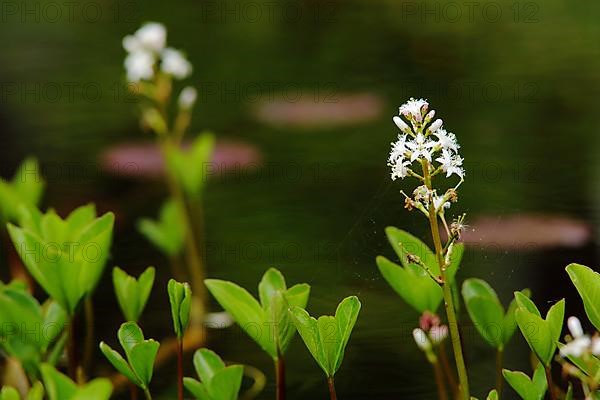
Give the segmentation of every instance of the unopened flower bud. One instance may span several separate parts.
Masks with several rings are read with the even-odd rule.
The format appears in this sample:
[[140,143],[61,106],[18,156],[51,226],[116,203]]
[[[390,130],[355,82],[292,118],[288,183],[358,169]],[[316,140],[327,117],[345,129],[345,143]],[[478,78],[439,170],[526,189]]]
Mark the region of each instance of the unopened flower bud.
[[577,338],[583,336],[584,334],[582,326],[580,320],[576,317],[573,316],[568,318],[567,323],[570,332],[573,337],[573,338]]
[[439,344],[447,338],[448,334],[448,326],[446,325],[440,325],[438,326],[434,326],[430,329],[429,334],[430,341],[431,341],[433,345],[437,345]]
[[188,86],[182,90],[178,99],[179,108],[187,110],[191,109],[195,103],[197,99],[197,91],[194,87]]
[[430,351],[432,347],[431,341],[429,340],[428,336],[422,329],[418,328],[415,328],[412,333],[414,340],[418,347],[423,351]]
[[399,129],[404,133],[408,134],[412,134],[412,132],[410,128],[404,121],[401,117],[397,116],[396,115],[393,119],[394,122]]
[[437,119],[430,125],[429,129],[429,133],[432,134],[442,127],[443,122],[441,119]]
[[430,110],[425,117],[424,122],[426,124],[432,121],[435,115],[435,110]]
[[435,314],[428,311],[425,311],[421,316],[419,320],[419,325],[421,329],[427,332],[433,327],[436,326],[440,325],[440,317]]

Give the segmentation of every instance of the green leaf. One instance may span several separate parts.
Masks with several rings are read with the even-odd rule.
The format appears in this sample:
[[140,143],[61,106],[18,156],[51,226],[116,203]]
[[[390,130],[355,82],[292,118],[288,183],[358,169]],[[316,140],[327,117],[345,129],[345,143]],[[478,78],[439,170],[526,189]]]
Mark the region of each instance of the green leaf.
[[38,382],[34,383],[27,394],[26,399],[27,400],[43,400],[44,393],[44,389],[42,384],[38,381]]
[[178,282],[171,278],[168,283],[168,292],[174,329],[176,334],[179,339],[183,338],[185,330],[186,330],[189,322],[191,303],[192,298],[191,289],[188,283],[182,283]]
[[462,292],[465,304],[470,317],[481,336],[492,346],[501,350],[504,345],[503,337],[504,311],[503,307],[498,298],[496,293],[491,286],[481,279],[472,278],[467,280],[463,283]]
[[407,257],[409,255],[417,256],[434,274],[439,275],[440,273],[439,267],[435,256],[431,249],[423,242],[419,239],[406,231],[393,227],[387,227],[385,231],[387,236],[388,240],[397,254],[403,267],[411,269],[417,269],[421,271],[422,267],[410,262]]
[[524,293],[520,292],[515,292],[514,294],[516,303],[518,308],[523,308],[529,312],[541,318],[541,314],[537,307],[529,297],[529,296]]
[[162,206],[160,211],[158,220],[154,220],[146,218],[140,220],[137,225],[138,231],[149,241],[166,255],[173,256],[180,254],[183,248],[185,237],[185,230],[182,212],[174,200],[168,200]]
[[497,391],[494,389],[487,394],[486,400],[499,400],[499,397]]
[[457,272],[460,266],[464,252],[464,243],[454,243],[449,251],[451,251],[450,256],[450,264],[447,269],[446,274],[448,280],[453,283]]
[[178,181],[182,184],[183,188],[187,194],[196,197],[200,195],[209,175],[206,166],[210,165],[215,144],[215,136],[209,133],[204,133],[195,138],[189,149],[182,149],[174,147],[169,147],[167,153],[167,166],[176,177]]
[[126,360],[116,351],[111,348],[105,343],[101,341],[100,346],[101,351],[113,366],[118,371],[128,379],[139,387],[144,388],[144,384],[136,375],[128,364]]
[[137,321],[145,306],[149,297],[153,284],[155,275],[155,271],[154,267],[148,267],[140,276],[137,280],[118,267],[113,268],[113,283],[119,304],[127,321]]
[[329,361],[322,343],[317,320],[309,315],[307,311],[299,307],[291,307],[290,312],[294,323],[303,341],[311,354],[318,364],[328,376],[330,372]]
[[267,317],[265,312],[257,300],[243,288],[231,282],[212,279],[206,279],[205,283],[211,293],[219,303],[233,318],[248,335],[254,340],[273,358],[277,358],[277,350],[273,341],[269,339],[269,335],[263,334],[263,330],[267,321]]
[[159,348],[159,343],[151,339],[149,339],[138,344],[131,349],[130,357],[131,357],[130,363],[132,368],[140,379],[147,386],[148,386],[152,378],[155,359]]
[[265,310],[266,311],[271,309],[271,302],[274,295],[278,292],[285,292],[287,289],[285,280],[281,272],[274,268],[270,268],[263,276],[258,286],[260,302]]
[[361,306],[360,302],[357,297],[351,296],[346,298],[338,305],[335,316],[321,316],[316,320],[300,307],[291,307],[290,312],[293,321],[310,353],[328,377],[333,377],[341,365],[343,359],[346,346],[357,319]]
[[564,316],[564,299],[560,301],[551,307],[547,314],[546,319],[540,318],[536,305],[522,294],[516,291],[515,297],[519,306],[515,313],[515,318],[520,329],[527,342],[538,358],[545,366],[549,365],[555,352],[560,335]]
[[73,381],[72,381],[66,376],[59,372],[53,367],[47,364],[42,364],[40,368],[46,392],[50,400],[69,400],[77,391],[77,387]]
[[[50,400],[109,400],[112,393],[112,385],[108,379],[101,378],[92,380],[83,386],[77,386],[71,379],[59,372],[53,367],[47,364],[42,364],[41,368],[43,381]],[[40,394],[40,390],[38,389],[36,396]]]
[[307,284],[297,284],[288,289],[282,299],[282,306],[279,310],[278,321],[276,327],[278,331],[278,346],[282,354],[285,353],[297,331],[291,319],[288,311],[290,307],[295,307],[306,308],[310,294],[310,286]]
[[305,308],[310,294],[310,286],[306,284],[297,284],[288,289],[283,275],[276,268],[270,268],[263,276],[258,286],[260,303],[244,289],[230,282],[210,279],[205,281],[209,290],[225,310],[231,314],[236,322],[275,360],[279,355],[285,353],[296,332],[296,328],[290,318],[288,310],[291,307]]
[[76,393],[70,400],[109,400],[111,396],[113,388],[110,380],[103,378],[97,378],[87,384],[83,387],[79,389]]
[[586,313],[589,319],[597,330],[600,330],[600,274],[585,266],[573,263],[567,266],[566,270],[569,276],[577,290],[583,302]]
[[383,277],[399,296],[408,304],[420,313],[427,311],[435,313],[443,299],[443,295],[441,287],[429,277],[427,273],[420,267],[417,269],[404,268],[390,261],[386,258],[382,256],[378,256],[376,260],[379,270]]
[[94,206],[87,205],[74,210],[66,219],[62,219],[52,210],[42,215],[39,211],[29,208],[21,208],[20,228],[9,223],[8,229],[15,248],[32,276],[49,295],[62,306],[69,315],[73,315],[79,303],[83,297],[92,293],[103,271],[109,253],[115,216],[110,212],[96,219]]
[[184,380],[184,385],[189,392],[197,399],[202,400],[211,400],[210,396],[204,384],[193,378],[185,377]]
[[335,363],[334,372],[340,368],[344,355],[345,350],[351,334],[356,322],[361,308],[361,304],[359,300],[356,296],[351,296],[344,299],[338,306],[336,310],[335,317],[339,333],[338,337],[339,341],[337,344],[335,354]]
[[141,330],[135,322],[127,322],[122,324],[118,332],[119,341],[124,350],[126,355],[126,359],[103,342],[100,344],[100,348],[103,353],[115,368],[135,384],[143,389],[147,388],[152,378],[154,364],[160,344],[152,339],[145,339]]
[[207,383],[207,390],[211,397],[216,400],[236,400],[238,397],[239,390],[241,386],[243,374],[243,367],[240,365],[227,367],[215,374],[213,378]]
[[40,171],[39,165],[36,159],[32,158],[27,158],[22,163],[17,170],[10,182],[4,180],[0,178],[0,219],[5,222],[9,221],[14,222],[18,220],[20,213],[20,208],[25,207],[29,208],[37,206],[41,199],[45,184]]
[[236,400],[241,386],[243,373],[243,367],[239,365],[226,367],[220,357],[215,353],[207,349],[199,349],[194,355],[194,365],[197,373],[203,383],[191,378],[185,378],[184,383],[186,387],[197,399],[216,400]]
[[524,400],[542,400],[546,391],[547,387],[545,376],[544,365],[539,364],[534,373],[533,379],[530,379],[525,373],[518,371],[512,371],[505,369],[503,371],[503,376],[509,384],[519,395]]
[[225,365],[219,356],[211,350],[203,348],[196,351],[193,358],[193,363],[197,374],[202,381],[210,381],[216,373],[224,369]]
[[[517,327],[517,323],[515,317],[515,312],[518,306],[516,299],[513,298],[505,314],[503,322],[503,339],[502,339],[505,346],[509,342],[513,335]],[[528,289],[523,289],[520,293],[527,297],[530,297],[531,293]]]
[[1,390],[0,391],[0,400],[20,400],[20,395],[18,391],[14,388],[9,386],[3,386]]

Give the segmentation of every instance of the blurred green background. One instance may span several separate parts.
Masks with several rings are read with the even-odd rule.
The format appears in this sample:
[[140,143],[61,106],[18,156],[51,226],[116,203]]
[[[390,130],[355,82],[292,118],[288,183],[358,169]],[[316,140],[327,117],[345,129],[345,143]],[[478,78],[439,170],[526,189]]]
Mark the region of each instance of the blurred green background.
[[[135,231],[135,221],[142,216],[155,216],[166,191],[161,181],[118,176],[102,167],[102,154],[115,145],[153,139],[138,127],[136,99],[125,90],[121,39],[147,20],[166,24],[169,45],[185,50],[194,66],[193,76],[184,83],[196,85],[200,93],[193,121],[194,131],[213,130],[219,139],[241,141],[257,148],[262,155],[259,169],[218,174],[210,183],[204,200],[209,276],[229,279],[253,289],[268,266],[280,267],[290,283],[309,282],[313,287],[309,309],[312,314],[331,313],[341,298],[357,293],[364,306],[337,380],[339,397],[346,399],[437,398],[430,370],[422,354],[416,350],[410,333],[419,317],[398,298],[379,275],[373,259],[380,253],[392,257],[383,229],[390,224],[427,237],[425,220],[404,210],[400,189],[412,190],[412,182],[391,182],[385,160],[398,131],[390,119],[410,96],[427,98],[462,145],[467,175],[455,213],[468,212],[468,222],[482,216],[560,215],[584,222],[594,232],[599,220],[600,172],[597,105],[600,92],[600,2],[534,1],[267,0],[97,1],[12,1],[1,3],[0,33],[4,39],[0,67],[0,165],[2,176],[10,176],[24,156],[39,157],[49,185],[43,204],[65,211],[85,202],[96,202],[100,210],[116,210],[117,223],[111,263],[137,273],[150,264],[158,266],[159,280],[141,324],[149,337],[160,338],[171,334],[165,285],[169,273],[167,261]],[[506,304],[515,290],[530,286],[539,305],[567,296],[567,313],[582,315],[581,305],[562,270],[571,260],[594,266],[598,257],[595,237],[567,247],[535,246],[543,235],[531,237],[527,250],[469,245],[459,277],[477,276],[490,281]],[[237,328],[210,331],[207,344],[228,360],[254,365],[266,372],[270,382],[260,398],[274,397],[271,361]],[[315,399],[327,396],[322,374],[300,341],[295,339],[288,357],[290,399]],[[474,395],[482,396],[493,384],[493,353],[472,328],[464,333]],[[95,297],[100,339],[114,338],[120,319],[108,273]],[[507,355],[506,367],[527,369],[527,350],[518,333]],[[171,378],[168,368],[156,373],[155,385],[167,400]],[[99,355],[98,373],[110,370]],[[301,115],[291,121],[281,110]],[[279,118],[278,124],[264,117],[265,113]]]

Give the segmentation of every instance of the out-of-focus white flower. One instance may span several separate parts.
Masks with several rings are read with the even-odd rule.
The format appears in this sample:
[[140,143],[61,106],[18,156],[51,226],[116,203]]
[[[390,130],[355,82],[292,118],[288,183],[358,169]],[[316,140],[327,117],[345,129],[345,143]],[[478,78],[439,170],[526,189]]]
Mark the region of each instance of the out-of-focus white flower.
[[205,315],[204,320],[204,326],[215,329],[223,329],[232,326],[234,323],[234,321],[230,314],[226,312],[217,312],[213,313],[209,313]]
[[592,339],[592,343],[591,348],[592,354],[596,356],[600,356],[600,337],[596,336],[595,335]]
[[419,328],[415,328],[412,333],[415,342],[420,349],[424,351],[428,351],[432,349],[432,344],[426,332]]
[[192,66],[190,62],[186,59],[182,52],[179,51],[172,48],[167,48],[162,51],[161,71],[169,74],[178,79],[183,79],[187,77],[191,74],[192,70]]
[[139,50],[149,50],[158,53],[162,51],[166,44],[167,31],[164,25],[156,22],[148,22],[141,27],[131,36],[127,36],[122,43],[127,51],[132,52]]
[[432,158],[433,148],[435,144],[433,141],[427,139],[422,133],[418,133],[413,141],[405,143],[411,152],[411,162],[416,160],[420,158],[423,158],[431,162]]
[[410,119],[414,119],[419,122],[422,121],[423,115],[422,117],[422,112],[427,110],[428,104],[427,100],[421,99],[417,99],[411,98],[411,99],[401,106],[400,106],[399,110],[400,114]]
[[151,80],[154,76],[154,68],[158,55],[165,45],[166,41],[166,28],[161,23],[152,22],[145,24],[132,35],[128,35],[124,38],[122,43],[125,50],[129,53],[125,60],[125,65],[128,81],[133,82],[137,82],[141,80]]
[[128,82],[138,82],[141,80],[150,80],[154,75],[154,66],[155,60],[153,55],[146,51],[140,50],[128,54],[124,62],[126,70]]
[[567,324],[573,340],[570,341],[560,349],[560,354],[562,357],[571,356],[580,357],[585,353],[592,350],[592,341],[590,337],[584,333],[580,322],[578,318],[572,316],[568,319]]
[[190,109],[195,103],[197,99],[197,90],[191,86],[186,86],[181,92],[179,96],[178,103],[180,108],[185,109]]
[[442,155],[435,160],[440,163],[440,167],[442,168],[442,171],[446,173],[446,177],[450,177],[452,174],[456,174],[458,176],[462,179],[464,178],[464,170],[462,167],[463,159],[458,155],[452,154],[451,151],[446,148],[442,149]]

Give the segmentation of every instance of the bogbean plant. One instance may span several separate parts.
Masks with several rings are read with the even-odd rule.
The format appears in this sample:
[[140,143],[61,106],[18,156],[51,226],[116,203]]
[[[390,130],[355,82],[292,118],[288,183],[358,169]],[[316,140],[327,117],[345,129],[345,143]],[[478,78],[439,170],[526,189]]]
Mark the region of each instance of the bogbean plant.
[[[217,354],[205,348],[197,350],[192,360],[199,380],[185,376],[183,355],[185,332],[192,321],[203,321],[206,286],[223,306],[276,362],[277,399],[285,399],[285,372],[283,356],[297,330],[318,363],[326,372],[334,399],[333,376],[340,367],[346,345],[357,318],[360,304],[356,297],[347,298],[340,305],[334,317],[310,318],[305,310],[311,289],[306,283],[287,288],[283,275],[275,269],[267,270],[259,286],[260,305],[246,290],[228,281],[203,280],[204,270],[199,252],[201,227],[191,222],[201,220],[200,204],[206,180],[205,167],[212,155],[215,140],[211,134],[198,135],[186,149],[182,144],[191,119],[191,111],[196,99],[196,90],[190,86],[181,90],[175,108],[171,104],[174,80],[185,79],[191,72],[191,65],[180,51],[166,47],[166,29],[159,23],[148,23],[122,42],[128,53],[125,63],[128,81],[141,97],[142,125],[153,131],[163,155],[170,196],[162,206],[158,220],[142,219],[138,224],[139,231],[171,260],[174,276],[191,279],[191,284],[170,279],[167,286],[177,350],[177,399],[184,399],[184,387],[199,400],[232,400],[238,398],[245,368],[240,365],[227,366]],[[63,218],[52,209],[42,212],[37,208],[45,186],[36,160],[26,159],[11,182],[0,181],[0,216],[7,227],[8,235],[28,273],[49,297],[42,305],[31,293],[34,288],[19,280],[0,284],[0,349],[25,376],[5,383],[0,391],[0,400],[28,399],[73,400],[106,400],[112,395],[114,385],[106,378],[88,379],[89,369],[80,360],[79,330],[85,324],[86,343],[92,337],[93,320],[91,299],[109,257],[115,216],[109,212],[98,217],[94,204],[79,207]],[[115,295],[125,320],[116,333],[122,354],[103,341],[98,346],[111,365],[130,382],[132,398],[137,398],[137,388],[141,389],[147,399],[151,399],[151,382],[159,357],[160,343],[153,339],[146,339],[138,323],[151,294],[156,272],[154,267],[148,267],[137,279],[118,267],[113,267],[112,276]],[[82,309],[86,311],[83,325],[79,320]],[[70,378],[60,372],[66,365]],[[170,356],[168,349],[163,352],[163,359]],[[178,268],[185,257],[185,269]]]
[[127,53],[125,61],[126,75],[133,94],[139,97],[141,125],[155,135],[156,143],[161,152],[169,195],[162,207],[157,221],[145,217],[138,222],[138,230],[170,260],[173,273],[178,280],[190,280],[195,298],[192,319],[194,323],[202,323],[206,299],[204,283],[205,269],[202,248],[203,239],[202,212],[201,207],[203,190],[207,181],[206,167],[211,161],[215,143],[214,136],[208,132],[197,135],[188,143],[183,143],[190,126],[193,108],[197,98],[197,90],[192,86],[187,86],[180,90],[178,97],[174,99],[175,83],[190,76],[193,69],[183,52],[167,46],[167,32],[162,24],[152,22],[144,25],[133,34],[124,37],[123,46]]
[[[450,221],[446,217],[449,207],[458,200],[458,190],[465,176],[455,135],[446,131],[426,100],[408,100],[393,121],[401,131],[388,159],[393,179],[416,178],[416,188],[408,194],[402,191],[406,208],[422,214],[427,220],[434,249],[404,230],[389,226],[385,232],[400,264],[381,256],[375,259],[380,272],[397,294],[420,314],[419,325],[412,331],[415,342],[432,366],[440,398],[472,399],[459,322],[461,296],[469,317],[486,343],[496,350],[497,386],[486,395],[488,400],[501,398],[504,379],[523,400],[541,400],[547,393],[552,400],[574,398],[576,392],[582,392],[586,399],[600,399],[600,334],[586,335],[578,318],[570,317],[567,322],[569,334],[561,341],[566,301],[557,301],[542,315],[527,289],[517,291],[506,309],[489,283],[477,278],[466,279],[459,290],[457,275],[465,247],[459,242],[464,227],[465,214]],[[283,400],[286,396],[284,356],[296,332],[325,375],[331,400],[337,398],[334,377],[341,366],[347,345],[362,306],[357,297],[351,295],[340,302],[333,316],[312,317],[306,310],[311,288],[306,282],[288,287],[281,272],[273,268],[266,271],[258,286],[258,300],[242,287],[225,280],[205,279],[198,250],[200,243],[192,219],[200,217],[199,207],[206,176],[199,172],[210,157],[215,142],[210,134],[198,136],[188,151],[181,149],[182,139],[188,127],[196,94],[193,88],[182,89],[172,123],[169,116],[173,80],[187,77],[192,67],[179,51],[165,47],[166,31],[161,24],[149,23],[124,40],[128,81],[135,82],[143,99],[142,122],[154,131],[165,158],[165,166],[171,197],[161,209],[159,221],[144,219],[139,224],[140,231],[173,261],[186,252],[186,270],[173,269],[177,279],[190,275],[191,284],[170,279],[167,288],[177,352],[177,399],[184,399],[184,389],[200,400],[233,400],[238,398],[246,369],[241,365],[227,365],[215,352],[201,347],[192,358],[197,378],[185,377],[184,348],[186,333],[195,316],[203,315],[205,288],[255,342],[268,354],[275,364],[276,399]],[[92,338],[91,299],[109,257],[115,216],[109,212],[98,217],[94,205],[80,206],[63,219],[53,209],[43,212],[37,209],[44,187],[37,162],[30,158],[23,163],[12,182],[0,181],[0,214],[12,242],[27,272],[48,296],[41,304],[31,293],[34,289],[18,279],[0,286],[0,348],[7,359],[8,379],[0,390],[0,400],[107,400],[114,390],[112,382],[105,378],[87,379],[91,369],[79,362],[78,321],[82,308],[86,310],[86,338]],[[155,269],[149,266],[137,279],[116,266],[112,275],[115,294],[125,320],[116,334],[124,355],[103,342],[98,346],[111,365],[131,383],[132,398],[137,398],[137,387],[151,400],[151,380],[160,359],[168,359],[172,354],[156,340],[146,339],[138,322],[154,287]],[[571,264],[565,269],[580,296],[591,324],[600,331],[600,274],[583,265]],[[504,369],[502,356],[517,327],[537,360],[531,373]],[[559,365],[568,381],[559,383],[553,379],[552,365]],[[450,337],[455,371],[446,357],[445,342]],[[437,314],[443,302],[445,319]]]
[[[440,399],[447,399],[450,395],[460,399],[472,399],[458,318],[460,306],[456,277],[464,247],[458,242],[465,227],[465,214],[449,221],[446,216],[449,208],[458,201],[458,190],[465,176],[456,136],[445,129],[441,119],[436,119],[426,100],[412,98],[400,107],[399,114],[392,119],[400,131],[397,141],[393,142],[388,162],[392,180],[410,178],[417,180],[416,188],[408,195],[402,190],[406,209],[420,213],[427,219],[433,244],[433,250],[422,241],[405,231],[392,227],[385,229],[388,239],[399,260],[399,265],[380,255],[375,261],[383,277],[408,305],[421,314],[419,326],[412,331],[416,344],[432,365]],[[578,382],[586,399],[600,399],[600,334],[586,335],[578,318],[570,317],[567,324],[570,334],[565,337],[565,343],[560,342],[565,310],[565,299],[553,303],[544,317],[533,301],[529,289],[514,292],[514,297],[505,310],[492,286],[480,279],[470,278],[463,281],[461,293],[467,313],[484,341],[496,350],[496,387],[488,393],[487,399],[498,399],[502,396],[503,380],[524,400],[541,400],[547,393],[552,400],[574,398],[573,382]],[[582,299],[587,316],[596,329],[600,331],[600,275],[589,268],[578,264],[571,264],[565,269]],[[517,327],[535,356],[536,364],[531,378],[527,373],[503,369],[503,353]],[[560,364],[564,376],[569,378],[566,388],[554,382],[552,370],[553,363]],[[446,357],[444,343],[449,335],[454,355],[455,371],[448,364],[440,361]],[[443,301],[447,325],[443,323],[437,311]],[[458,387],[454,385],[454,374],[458,374]]]

